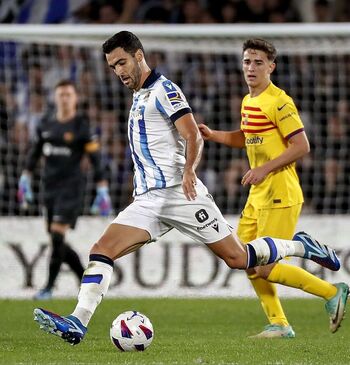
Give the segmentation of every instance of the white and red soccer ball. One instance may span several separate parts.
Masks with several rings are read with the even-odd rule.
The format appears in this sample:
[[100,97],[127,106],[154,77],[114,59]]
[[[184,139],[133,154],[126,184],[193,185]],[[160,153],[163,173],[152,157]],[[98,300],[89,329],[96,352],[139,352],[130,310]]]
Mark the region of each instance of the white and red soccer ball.
[[127,311],[120,314],[112,323],[110,330],[110,337],[113,345],[121,351],[143,351],[150,346],[154,337],[154,332],[152,324],[147,316],[137,311]]

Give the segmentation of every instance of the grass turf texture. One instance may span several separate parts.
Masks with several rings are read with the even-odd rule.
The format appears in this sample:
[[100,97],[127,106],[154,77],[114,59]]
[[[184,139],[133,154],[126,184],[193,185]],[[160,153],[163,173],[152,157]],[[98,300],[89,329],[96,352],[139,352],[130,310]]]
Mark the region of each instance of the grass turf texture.
[[[90,324],[88,333],[85,339],[80,345],[73,347],[54,336],[44,333],[33,320],[32,310],[38,306],[66,315],[74,308],[75,300],[55,300],[46,302],[0,300],[1,333],[0,338],[0,364],[135,364],[139,365],[162,364],[250,364],[328,364],[350,364],[350,320],[345,320],[337,334],[331,334],[328,329],[328,321],[322,300],[314,299],[291,299],[283,301],[286,312],[297,334],[296,339],[260,340],[253,340],[246,337],[261,331],[266,322],[257,299],[123,299],[119,300],[105,299],[96,312]],[[117,315],[126,310],[137,310],[145,313],[152,321],[155,331],[154,341],[145,352],[135,353],[122,353],[117,351],[109,341],[109,327],[112,321]]]

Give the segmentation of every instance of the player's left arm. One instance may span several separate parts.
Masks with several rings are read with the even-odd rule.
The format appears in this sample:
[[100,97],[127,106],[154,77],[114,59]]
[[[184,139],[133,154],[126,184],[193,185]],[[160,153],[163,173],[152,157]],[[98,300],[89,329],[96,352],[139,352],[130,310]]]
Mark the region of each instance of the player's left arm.
[[186,162],[184,170],[182,185],[183,190],[185,195],[188,200],[195,200],[196,196],[196,191],[195,187],[197,179],[195,171],[200,161],[204,143],[197,125],[192,113],[187,113],[181,117],[175,122],[175,126],[180,134],[186,141]]
[[300,118],[294,103],[291,98],[289,98],[280,103],[283,108],[277,109],[276,116],[276,124],[279,130],[286,140],[287,142],[287,149],[277,157],[269,161],[262,165],[250,170],[242,177],[242,185],[254,184],[255,185],[260,183],[270,173],[280,169],[296,161],[305,155],[310,151],[309,141],[304,130],[303,124]]

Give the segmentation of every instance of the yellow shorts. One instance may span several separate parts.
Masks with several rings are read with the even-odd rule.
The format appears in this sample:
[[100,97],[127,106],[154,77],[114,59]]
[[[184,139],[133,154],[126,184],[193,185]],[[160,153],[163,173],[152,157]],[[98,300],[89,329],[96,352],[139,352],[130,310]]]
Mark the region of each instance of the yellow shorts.
[[293,237],[298,219],[302,208],[302,204],[298,204],[290,207],[267,209],[257,209],[252,205],[249,202],[245,207],[240,218],[237,231],[238,236],[243,243],[247,243],[259,237],[268,236],[277,238],[290,239]]

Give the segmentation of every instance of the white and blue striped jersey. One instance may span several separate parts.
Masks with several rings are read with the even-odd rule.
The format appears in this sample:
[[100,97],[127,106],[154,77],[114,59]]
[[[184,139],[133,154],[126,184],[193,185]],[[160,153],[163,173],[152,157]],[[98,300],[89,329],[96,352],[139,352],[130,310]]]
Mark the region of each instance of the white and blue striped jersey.
[[191,110],[180,88],[162,75],[152,71],[139,91],[134,92],[132,106],[129,114],[128,127],[128,135],[132,158],[134,163],[134,196],[142,194],[152,189],[160,189],[181,184],[185,162],[185,156],[186,144],[174,125],[177,119],[190,112]]

